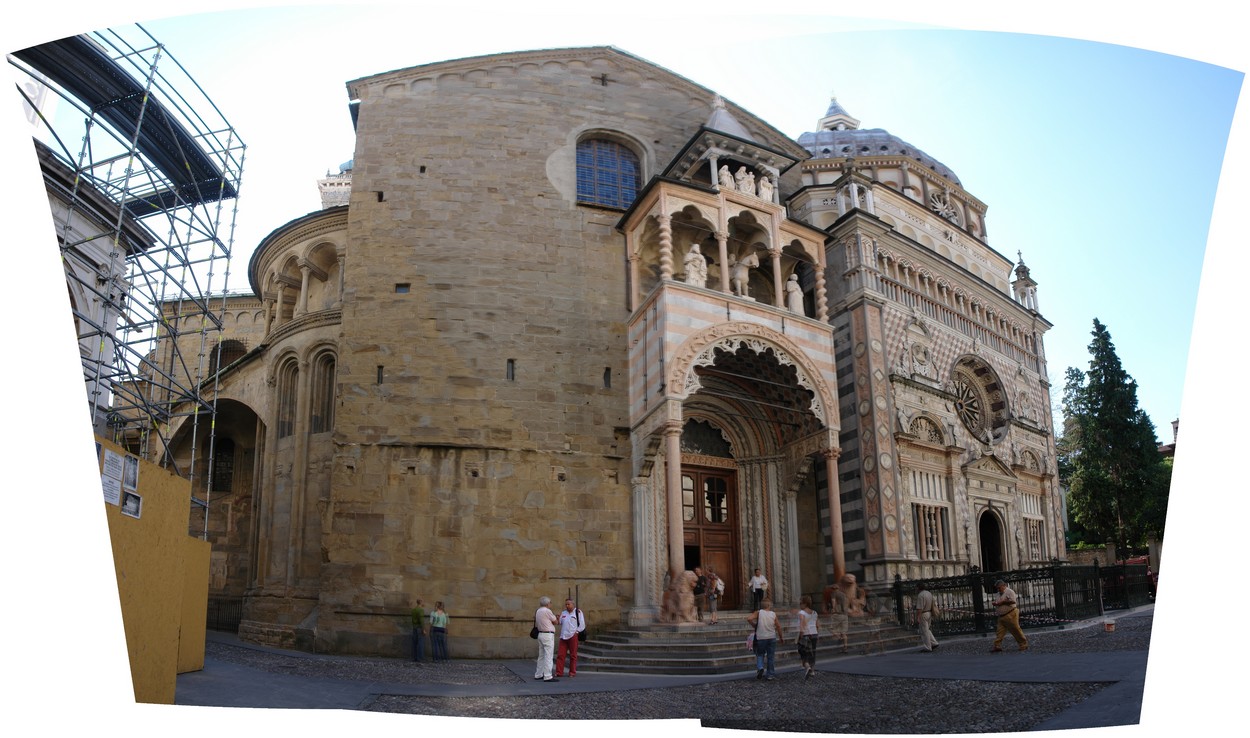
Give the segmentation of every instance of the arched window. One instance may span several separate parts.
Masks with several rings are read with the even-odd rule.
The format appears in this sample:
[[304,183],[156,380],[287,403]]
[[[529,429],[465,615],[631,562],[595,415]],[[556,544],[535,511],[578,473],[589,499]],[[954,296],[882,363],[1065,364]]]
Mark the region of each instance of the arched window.
[[228,366],[246,354],[248,350],[245,341],[230,339],[221,341],[219,352],[213,351],[210,357],[210,368],[209,375],[215,374],[219,368]]
[[336,360],[333,353],[326,352],[317,356],[313,363],[310,428],[312,433],[328,432],[333,429],[336,374]]
[[624,209],[632,203],[641,185],[641,169],[638,157],[630,148],[614,140],[602,138],[589,138],[578,142],[576,156],[577,202]]
[[296,405],[298,378],[298,363],[292,359],[285,362],[278,370],[277,385],[278,402],[277,415],[277,437],[281,439],[293,435],[296,412]]

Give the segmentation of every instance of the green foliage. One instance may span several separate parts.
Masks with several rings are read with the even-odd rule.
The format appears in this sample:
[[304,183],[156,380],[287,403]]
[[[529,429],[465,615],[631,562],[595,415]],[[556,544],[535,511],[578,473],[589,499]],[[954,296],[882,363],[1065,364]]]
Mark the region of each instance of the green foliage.
[[1162,536],[1171,468],[1159,452],[1154,426],[1145,412],[1138,407],[1136,383],[1123,368],[1105,327],[1095,318],[1089,368],[1085,374],[1072,367],[1066,371],[1063,400],[1064,432],[1057,445],[1060,480],[1068,489],[1069,518],[1084,531],[1081,537],[1085,542],[1112,541],[1121,552],[1143,544],[1147,535]]

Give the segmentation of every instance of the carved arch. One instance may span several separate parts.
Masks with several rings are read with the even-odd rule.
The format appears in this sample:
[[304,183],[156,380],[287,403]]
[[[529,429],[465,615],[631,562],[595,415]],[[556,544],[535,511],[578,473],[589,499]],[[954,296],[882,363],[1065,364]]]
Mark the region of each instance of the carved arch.
[[809,408],[825,427],[837,427],[837,423],[826,414],[835,411],[837,406],[822,375],[810,362],[801,349],[782,335],[756,324],[741,322],[732,322],[710,327],[690,337],[677,351],[667,379],[669,387],[680,387],[683,399],[697,392],[701,386],[699,378],[694,370],[695,366],[709,366],[714,363],[716,349],[732,353],[745,346],[758,355],[771,348],[779,362],[795,369],[798,384],[813,394]]

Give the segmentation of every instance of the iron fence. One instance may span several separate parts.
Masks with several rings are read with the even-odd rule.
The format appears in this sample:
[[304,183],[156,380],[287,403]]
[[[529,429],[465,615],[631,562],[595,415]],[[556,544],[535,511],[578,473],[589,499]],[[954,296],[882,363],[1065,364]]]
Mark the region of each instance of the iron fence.
[[935,596],[940,612],[930,625],[935,634],[957,635],[993,632],[996,626],[996,615],[991,604],[996,594],[994,583],[1001,579],[1017,594],[1021,627],[1026,629],[1060,625],[1100,616],[1109,610],[1128,609],[1151,602],[1151,589],[1146,565],[1082,566],[1055,564],[1040,568],[998,572],[976,572],[952,577],[905,581],[897,576],[890,592],[893,603],[893,614],[900,625],[910,627],[914,609],[913,600],[917,584],[922,583]]
[[207,604],[207,613],[206,628],[210,630],[231,632],[238,633],[243,607],[243,597],[209,597]]

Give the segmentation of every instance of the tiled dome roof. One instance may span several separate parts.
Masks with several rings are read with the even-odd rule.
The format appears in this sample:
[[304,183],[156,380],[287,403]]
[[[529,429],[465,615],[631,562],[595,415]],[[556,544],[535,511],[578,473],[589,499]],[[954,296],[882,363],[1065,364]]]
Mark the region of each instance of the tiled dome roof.
[[813,158],[837,158],[879,156],[903,156],[913,159],[957,185],[962,186],[957,176],[947,167],[917,147],[880,128],[860,129],[857,120],[848,115],[835,98],[825,116],[820,122],[822,130],[802,134],[798,139],[798,143],[809,151]]

